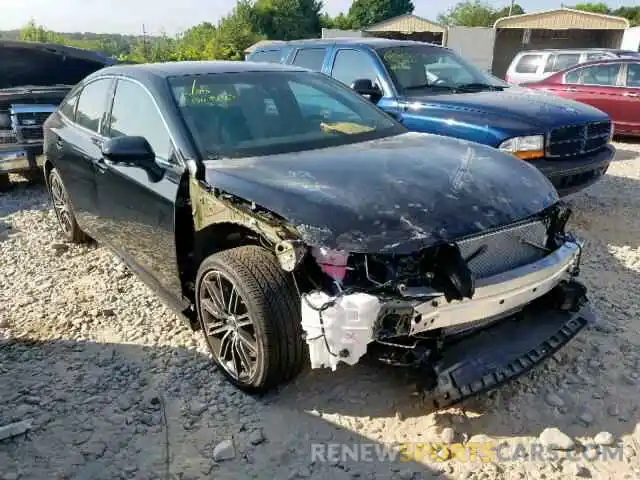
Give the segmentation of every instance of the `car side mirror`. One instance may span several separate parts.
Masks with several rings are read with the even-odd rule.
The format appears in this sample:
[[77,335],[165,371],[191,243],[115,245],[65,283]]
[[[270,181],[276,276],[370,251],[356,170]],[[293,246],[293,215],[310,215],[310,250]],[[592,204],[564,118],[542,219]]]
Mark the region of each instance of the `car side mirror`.
[[107,159],[116,164],[124,164],[139,167],[146,170],[152,180],[157,181],[158,177],[161,178],[163,169],[155,162],[155,154],[151,146],[145,138],[140,136],[119,136],[105,141],[102,145],[101,151],[103,156]]
[[155,156],[152,148],[148,142],[144,137],[136,136],[119,136],[105,141],[102,146],[102,153],[104,157],[116,163],[143,163],[154,160]]
[[379,87],[373,84],[373,82],[369,79],[356,79],[351,86],[354,91],[368,98],[375,103],[376,103],[382,98],[383,94]]

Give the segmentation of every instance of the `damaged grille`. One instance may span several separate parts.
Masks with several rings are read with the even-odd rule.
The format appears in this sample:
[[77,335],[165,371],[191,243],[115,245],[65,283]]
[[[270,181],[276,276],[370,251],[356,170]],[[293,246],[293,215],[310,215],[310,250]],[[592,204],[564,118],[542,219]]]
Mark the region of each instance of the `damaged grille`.
[[469,268],[477,278],[489,277],[539,260],[546,254],[544,247],[546,243],[547,228],[543,220],[536,221],[505,228],[497,231],[461,240],[457,244],[460,249],[463,258],[467,259],[473,257],[468,263]]
[[552,157],[563,157],[577,155],[596,150],[604,146],[608,143],[611,132],[611,122],[607,121],[601,122],[594,122],[582,125],[562,127],[555,129],[550,132],[547,150],[547,156]]

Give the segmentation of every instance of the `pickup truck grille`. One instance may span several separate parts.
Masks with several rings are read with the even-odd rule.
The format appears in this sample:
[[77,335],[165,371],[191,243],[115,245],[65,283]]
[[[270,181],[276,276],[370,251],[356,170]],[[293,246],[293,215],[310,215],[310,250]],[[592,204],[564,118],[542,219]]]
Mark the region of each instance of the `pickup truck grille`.
[[601,122],[593,122],[582,125],[562,127],[552,130],[549,135],[547,150],[547,157],[567,157],[581,154],[596,150],[607,144],[611,133],[611,121],[603,121]]
[[28,112],[23,113],[17,113],[16,118],[18,126],[27,126],[42,125],[50,115],[50,112]]
[[41,125],[36,127],[26,128],[19,128],[23,141],[38,141],[43,139],[43,130]]

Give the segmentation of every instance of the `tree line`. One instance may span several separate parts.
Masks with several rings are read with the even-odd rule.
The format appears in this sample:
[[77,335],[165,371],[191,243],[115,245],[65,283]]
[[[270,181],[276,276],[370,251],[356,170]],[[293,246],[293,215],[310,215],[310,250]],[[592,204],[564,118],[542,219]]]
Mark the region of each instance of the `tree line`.
[[[145,62],[220,59],[238,60],[243,59],[245,49],[256,42],[269,39],[288,40],[319,37],[322,28],[361,29],[399,15],[414,12],[413,0],[354,0],[348,11],[333,17],[323,12],[322,0],[239,0],[233,10],[216,23],[204,22],[174,36],[164,34],[155,36],[84,33],[60,33],[51,31],[31,21],[20,30],[1,34],[4,38],[18,38],[25,40],[63,44],[97,51],[126,62]],[[437,16],[437,22],[446,25],[473,26],[492,26],[496,19],[506,16],[526,13],[520,5],[498,9],[481,0],[464,0]],[[581,10],[621,16],[629,19],[632,25],[640,25],[640,6],[611,9],[604,3],[582,3],[570,7]]]

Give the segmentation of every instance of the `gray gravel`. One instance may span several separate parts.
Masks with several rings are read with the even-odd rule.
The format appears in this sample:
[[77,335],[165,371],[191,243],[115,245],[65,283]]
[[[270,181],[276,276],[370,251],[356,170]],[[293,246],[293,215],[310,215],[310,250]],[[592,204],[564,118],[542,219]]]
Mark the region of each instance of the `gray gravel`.
[[[582,273],[601,321],[540,368],[490,394],[470,400],[460,407],[433,412],[415,392],[413,381],[401,371],[367,363],[335,371],[310,371],[278,392],[261,397],[251,397],[232,388],[213,367],[200,336],[191,332],[104,247],[67,245],[61,240],[43,187],[20,184],[0,198],[0,427],[24,420],[31,422],[30,431],[0,442],[0,478],[38,479],[269,478],[429,478],[438,473],[444,478],[639,478],[640,428],[638,421],[640,350],[640,144],[620,143],[618,156],[604,180],[569,200],[576,212],[572,225],[587,242]],[[574,442],[577,460],[517,457],[513,461],[465,462],[457,460],[448,448],[439,448],[436,457],[404,462],[311,461],[311,444],[326,442],[389,444],[396,442],[504,442],[503,453],[536,442],[546,428],[555,428]],[[625,454],[619,459],[589,462],[579,455],[595,446],[595,442],[621,445]]]

